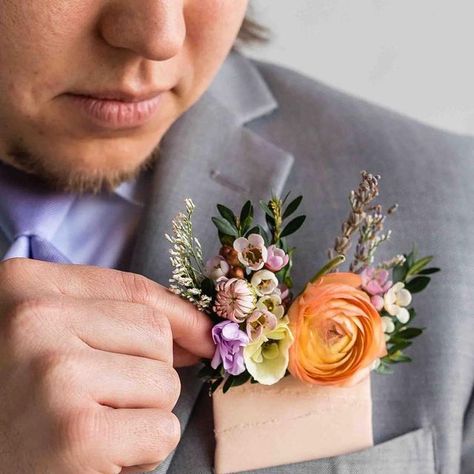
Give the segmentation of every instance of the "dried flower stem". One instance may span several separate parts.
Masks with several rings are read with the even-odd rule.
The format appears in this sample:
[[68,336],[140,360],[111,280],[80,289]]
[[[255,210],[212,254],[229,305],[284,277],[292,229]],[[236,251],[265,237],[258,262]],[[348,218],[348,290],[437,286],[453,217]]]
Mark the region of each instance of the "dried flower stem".
[[384,222],[386,217],[382,212],[382,205],[377,205],[370,209],[369,210],[359,228],[360,237],[356,247],[354,258],[350,266],[350,271],[355,272],[359,271],[373,262],[376,249],[379,245],[390,237],[391,230],[384,234],[382,234]]
[[166,234],[164,235],[174,246],[169,250],[171,263],[173,267],[173,273],[170,279],[170,290],[192,302],[200,310],[204,310],[210,306],[212,298],[202,293],[201,284],[205,277],[204,272],[204,267],[201,244],[193,234],[192,220],[192,216],[195,206],[191,199],[186,199],[186,214],[180,212],[172,222],[173,234],[173,238]]
[[371,201],[377,196],[379,191],[378,186],[379,175],[374,175],[365,171],[361,171],[362,179],[357,190],[350,193],[349,199],[351,207],[351,211],[347,219],[342,225],[342,235],[335,238],[334,248],[329,250],[328,254],[330,259],[334,258],[337,255],[346,255],[351,246],[351,236],[357,231],[364,220],[366,215],[366,211]]
[[380,268],[386,269],[388,270],[396,266],[402,265],[405,262],[406,258],[402,255],[400,254],[388,260],[383,261],[377,265]]

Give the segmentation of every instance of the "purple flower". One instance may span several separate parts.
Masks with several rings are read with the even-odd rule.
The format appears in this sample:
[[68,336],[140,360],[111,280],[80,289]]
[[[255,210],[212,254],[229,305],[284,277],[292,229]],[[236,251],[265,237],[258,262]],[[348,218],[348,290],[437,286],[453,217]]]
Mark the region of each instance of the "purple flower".
[[392,287],[392,281],[389,280],[389,272],[385,269],[380,268],[366,267],[360,274],[362,281],[362,287],[371,297],[372,304],[380,311],[383,307],[384,303],[383,295]]
[[225,370],[232,375],[238,375],[245,371],[245,366],[243,354],[243,349],[249,342],[249,338],[246,333],[239,329],[239,325],[231,321],[224,321],[212,327],[212,337],[216,346],[216,350],[211,362],[211,366],[215,369],[222,363]]
[[287,265],[289,261],[289,255],[285,254],[284,250],[279,248],[274,245],[270,245],[268,248],[267,260],[265,264],[266,268],[274,272],[277,272]]

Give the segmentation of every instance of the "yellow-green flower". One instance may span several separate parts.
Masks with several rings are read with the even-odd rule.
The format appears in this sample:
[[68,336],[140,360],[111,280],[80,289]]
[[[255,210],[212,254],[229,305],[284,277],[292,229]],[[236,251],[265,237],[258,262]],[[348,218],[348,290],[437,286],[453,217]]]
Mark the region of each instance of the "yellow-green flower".
[[287,315],[280,320],[275,328],[262,334],[259,338],[245,346],[244,351],[244,357],[246,368],[256,381],[262,384],[271,385],[277,382],[284,376],[289,362],[289,348],[293,342],[294,338],[288,326],[289,321]]

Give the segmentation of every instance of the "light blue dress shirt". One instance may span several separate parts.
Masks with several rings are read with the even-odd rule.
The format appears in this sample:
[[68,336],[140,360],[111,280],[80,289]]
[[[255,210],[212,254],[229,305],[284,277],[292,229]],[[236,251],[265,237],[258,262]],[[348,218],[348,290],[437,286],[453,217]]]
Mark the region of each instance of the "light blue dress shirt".
[[[137,178],[122,183],[112,192],[103,192],[95,195],[91,194],[77,195],[57,231],[51,239],[51,243],[67,257],[72,263],[92,265],[127,270],[129,265],[138,226],[150,187],[151,177],[151,169],[141,173]],[[12,243],[10,238],[11,234],[7,220],[0,211],[0,261]],[[21,192],[27,193],[29,189],[21,189]]]

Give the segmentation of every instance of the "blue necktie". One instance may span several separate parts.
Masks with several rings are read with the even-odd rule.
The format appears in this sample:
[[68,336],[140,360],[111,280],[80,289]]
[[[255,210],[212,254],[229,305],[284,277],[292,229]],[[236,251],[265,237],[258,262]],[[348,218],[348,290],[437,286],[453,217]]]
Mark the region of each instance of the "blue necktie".
[[74,200],[74,195],[48,189],[32,177],[7,166],[0,164],[0,173],[3,181],[0,190],[0,212],[6,225],[4,232],[11,242],[11,246],[3,258],[23,257],[59,263],[71,263],[69,259],[65,256],[53,245],[51,241],[67,214]]

